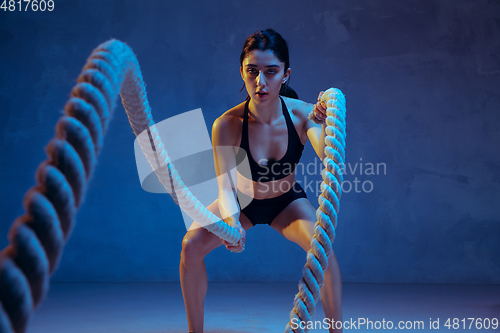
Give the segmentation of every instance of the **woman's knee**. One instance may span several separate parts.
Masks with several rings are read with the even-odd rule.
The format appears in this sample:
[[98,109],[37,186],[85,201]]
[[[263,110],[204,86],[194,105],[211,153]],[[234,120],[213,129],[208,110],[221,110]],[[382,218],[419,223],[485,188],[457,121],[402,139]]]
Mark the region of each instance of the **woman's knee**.
[[191,230],[187,232],[183,239],[182,243],[181,260],[188,261],[192,260],[196,261],[201,260],[216,247],[223,244],[218,238],[202,228],[198,228],[200,229]]
[[298,228],[298,236],[297,234],[298,239],[297,242],[306,252],[310,250],[312,238],[314,237],[314,223],[308,220],[302,220],[300,226],[300,228]]
[[204,258],[203,252],[201,250],[201,242],[195,237],[190,237],[189,233],[191,232],[191,231],[187,233],[183,239],[182,244],[181,258],[185,261],[194,260],[199,260]]
[[[310,226],[306,226],[300,233],[299,238],[300,239],[297,243],[307,252],[310,250],[312,241],[316,236],[314,228],[314,224],[312,229]],[[330,251],[328,255],[329,260],[333,259],[336,260],[335,254],[334,253],[333,248],[330,248]],[[322,246],[320,241],[316,238],[316,241]]]
[[[220,239],[205,229],[194,220],[193,223],[184,237],[182,243],[182,249],[181,256],[182,260],[201,260],[210,252],[219,245],[222,245]],[[219,216],[218,202],[217,199],[206,207],[214,214]]]

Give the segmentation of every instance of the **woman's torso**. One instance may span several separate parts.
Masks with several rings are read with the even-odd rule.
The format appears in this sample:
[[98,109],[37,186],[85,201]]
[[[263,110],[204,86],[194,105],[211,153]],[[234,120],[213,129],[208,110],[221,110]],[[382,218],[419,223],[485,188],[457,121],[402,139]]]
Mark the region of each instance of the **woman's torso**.
[[[254,120],[251,112],[244,109],[249,104],[245,101],[225,113],[238,119],[239,129],[235,131],[233,141],[235,147],[240,147],[235,153],[240,161],[242,147],[247,147],[248,161],[253,172],[250,178],[248,166],[242,170],[248,172],[242,172],[238,166],[237,188],[243,193],[258,199],[275,197],[290,190],[295,181],[295,165],[300,157],[304,145],[307,139],[306,133],[302,130],[305,118],[300,116],[294,106],[300,101],[282,97],[285,105],[280,116],[270,124],[266,124]],[[264,170],[274,172],[264,175]],[[246,127],[244,121],[246,111],[247,116]],[[293,124],[293,128],[289,128],[288,124]],[[270,180],[270,181],[257,181],[259,180]],[[288,111],[288,122],[286,115]]]

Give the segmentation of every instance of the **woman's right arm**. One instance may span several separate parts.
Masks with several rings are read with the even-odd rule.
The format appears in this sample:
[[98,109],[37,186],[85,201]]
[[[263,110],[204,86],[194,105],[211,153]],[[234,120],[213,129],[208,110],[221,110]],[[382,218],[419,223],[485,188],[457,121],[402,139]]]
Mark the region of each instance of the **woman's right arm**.
[[218,195],[218,205],[221,216],[224,221],[239,230],[243,237],[239,244],[235,246],[223,241],[227,249],[237,251],[241,249],[244,245],[246,232],[239,222],[240,209],[236,199],[237,182],[236,169],[236,161],[234,153],[235,139],[238,127],[237,119],[227,115],[223,115],[216,119],[212,128],[212,140],[215,168],[219,190]]

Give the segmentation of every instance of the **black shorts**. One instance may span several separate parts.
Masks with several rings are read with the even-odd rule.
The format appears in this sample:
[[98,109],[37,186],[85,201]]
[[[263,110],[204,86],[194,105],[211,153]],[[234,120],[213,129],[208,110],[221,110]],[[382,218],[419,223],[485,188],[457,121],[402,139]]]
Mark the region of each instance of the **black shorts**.
[[[248,218],[253,225],[260,224],[266,224],[270,225],[276,216],[288,206],[293,201],[300,198],[307,198],[306,193],[296,181],[290,190],[276,197],[265,199],[255,199],[250,197],[238,190],[237,199],[238,197],[247,202],[251,200],[249,204],[241,210]],[[241,203],[238,198],[238,203]]]

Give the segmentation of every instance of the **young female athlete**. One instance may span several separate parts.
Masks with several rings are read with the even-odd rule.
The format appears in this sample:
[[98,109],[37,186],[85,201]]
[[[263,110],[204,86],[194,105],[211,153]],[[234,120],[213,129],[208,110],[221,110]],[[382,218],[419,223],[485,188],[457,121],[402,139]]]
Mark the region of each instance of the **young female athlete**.
[[[298,100],[296,94],[288,85],[291,71],[287,43],[278,33],[270,28],[253,34],[246,39],[240,58],[240,72],[248,94],[246,101],[227,111],[214,121],[212,132],[216,173],[218,177],[219,192],[218,199],[208,206],[209,210],[240,231],[242,238],[238,244],[227,243],[203,228],[195,220],[183,239],[180,266],[181,285],[190,332],[203,333],[204,301],[207,289],[207,274],[203,258],[215,248],[223,244],[233,252],[241,252],[245,249],[246,230],[257,224],[268,224],[286,238],[300,245],[305,251],[309,250],[311,238],[314,234],[315,211],[302,188],[295,180],[295,168],[302,154],[304,145],[308,138],[320,159],[324,159],[326,105],[319,102],[321,92],[315,105]],[[332,250],[322,291],[322,303],[326,318],[342,321],[341,296],[341,276],[336,258]],[[246,155],[250,166],[251,177],[245,177],[239,171],[235,181],[231,181],[231,177],[221,177],[233,170]],[[233,146],[236,154],[217,153],[217,147]],[[239,203],[248,202],[251,197],[251,201],[238,212]],[[287,95],[293,98],[279,96]]]

